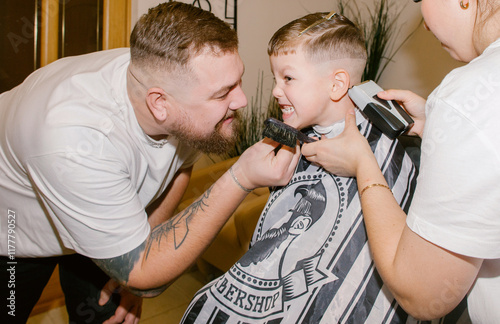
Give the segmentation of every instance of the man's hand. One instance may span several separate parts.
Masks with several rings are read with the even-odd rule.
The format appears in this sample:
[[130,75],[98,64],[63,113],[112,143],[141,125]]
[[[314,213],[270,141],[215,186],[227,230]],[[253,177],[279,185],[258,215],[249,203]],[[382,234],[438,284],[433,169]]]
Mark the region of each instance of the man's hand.
[[281,147],[276,153],[275,151],[279,144],[267,138],[265,138],[252,146],[246,150],[232,167],[237,177],[245,188],[252,189],[259,187],[263,187],[282,186],[287,184],[292,177],[300,156],[300,150],[296,148],[292,148],[285,146]]
[[113,324],[117,323],[136,324],[139,322],[142,310],[142,298],[134,295],[125,289],[112,279],[111,278],[101,291],[99,302],[99,306],[104,306],[110,299],[113,293],[120,293],[120,303],[114,315],[102,324]]

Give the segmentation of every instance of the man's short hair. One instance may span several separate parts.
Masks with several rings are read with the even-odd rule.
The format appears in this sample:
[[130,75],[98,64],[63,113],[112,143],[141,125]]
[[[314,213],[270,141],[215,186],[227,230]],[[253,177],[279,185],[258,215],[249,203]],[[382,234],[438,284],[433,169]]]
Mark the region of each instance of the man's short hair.
[[[268,49],[268,55],[282,55],[295,52],[299,47],[306,54],[307,58],[314,62],[322,62],[343,59],[359,59],[366,62],[367,55],[364,38],[360,29],[352,22],[347,18],[339,14],[335,14],[329,19],[324,19],[329,13],[316,13],[310,14],[290,22],[279,29],[273,36],[269,42]],[[310,27],[321,20],[324,20],[315,26]]]
[[238,51],[238,40],[236,32],[231,26],[218,18],[214,14],[191,5],[179,2],[166,2],[152,8],[138,20],[131,34],[130,40],[131,56],[132,63],[153,71],[159,69],[169,71],[182,70],[188,68],[188,64],[192,58],[208,50],[215,55]]

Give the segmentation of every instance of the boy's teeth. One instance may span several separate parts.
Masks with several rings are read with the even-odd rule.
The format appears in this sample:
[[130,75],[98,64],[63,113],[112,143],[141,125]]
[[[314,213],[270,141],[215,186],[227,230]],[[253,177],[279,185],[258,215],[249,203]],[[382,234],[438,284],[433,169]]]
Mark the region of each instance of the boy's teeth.
[[292,106],[286,106],[288,107],[284,107],[280,110],[282,110],[282,113],[290,113],[294,111],[294,107]]

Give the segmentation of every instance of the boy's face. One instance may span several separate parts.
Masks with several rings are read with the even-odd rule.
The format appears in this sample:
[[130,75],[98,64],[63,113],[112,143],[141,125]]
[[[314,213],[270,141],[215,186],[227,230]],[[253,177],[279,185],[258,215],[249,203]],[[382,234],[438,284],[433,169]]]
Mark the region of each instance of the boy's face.
[[277,100],[281,108],[283,115],[283,121],[287,124],[300,129],[314,125],[327,126],[343,118],[345,116],[335,116],[335,110],[331,108],[334,104],[330,98],[330,90],[332,86],[330,79],[331,70],[328,68],[328,64],[315,64],[307,60],[301,49],[298,49],[295,54],[277,55],[270,55],[271,68],[275,78],[276,84],[273,90],[273,95]]

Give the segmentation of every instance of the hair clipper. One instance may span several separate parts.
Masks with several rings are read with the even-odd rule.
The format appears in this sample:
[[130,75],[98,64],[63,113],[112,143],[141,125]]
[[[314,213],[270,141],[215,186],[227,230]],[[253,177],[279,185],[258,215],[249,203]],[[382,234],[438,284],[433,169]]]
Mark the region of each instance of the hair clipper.
[[370,121],[386,135],[392,139],[407,132],[414,122],[413,120],[399,104],[395,100],[387,101],[378,97],[377,93],[384,90],[373,81],[369,80],[361,83],[352,87],[348,90],[348,94],[353,101],[362,112],[367,116]]

